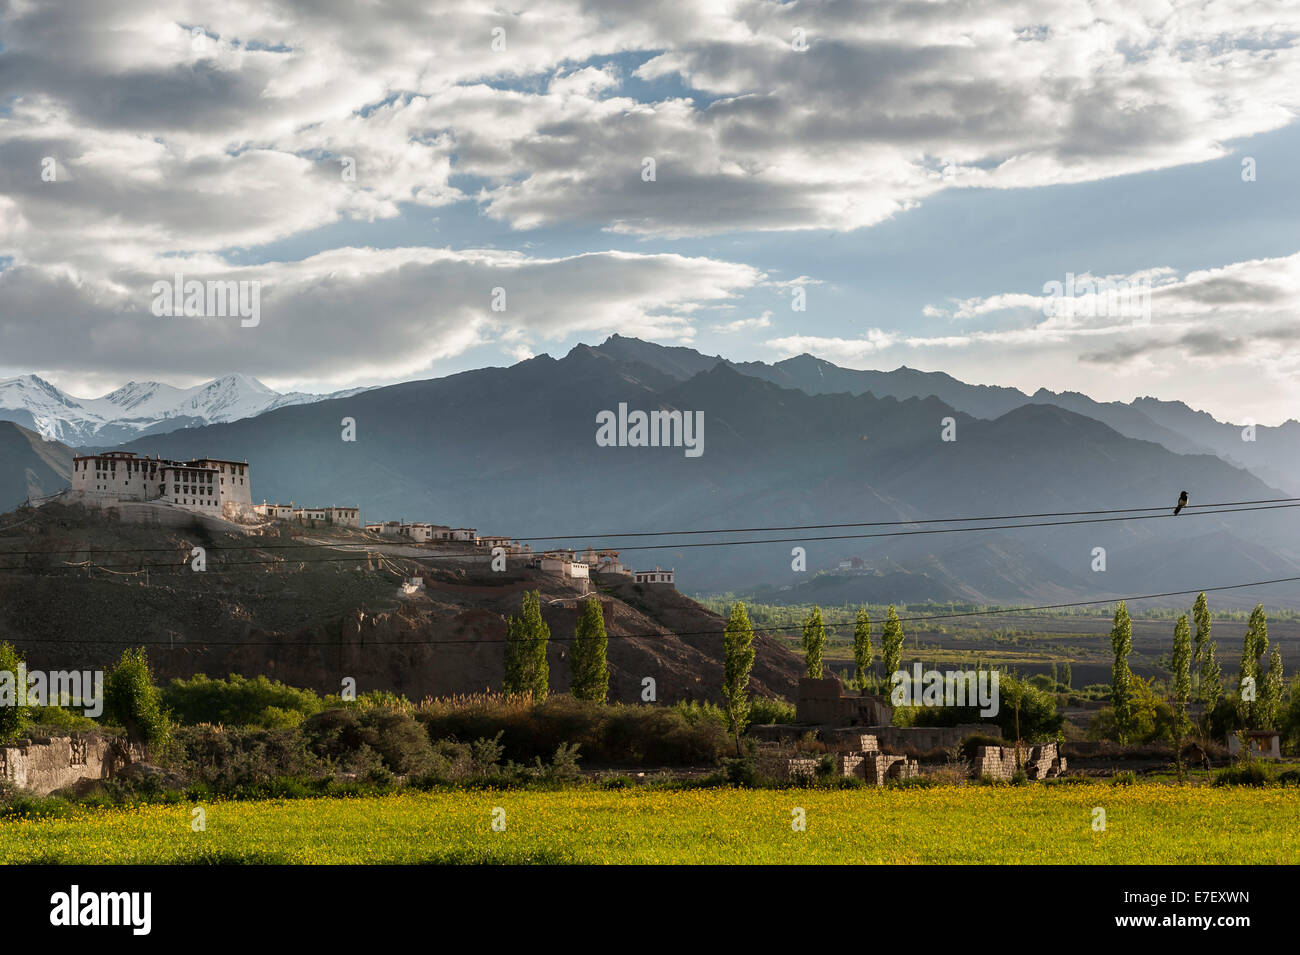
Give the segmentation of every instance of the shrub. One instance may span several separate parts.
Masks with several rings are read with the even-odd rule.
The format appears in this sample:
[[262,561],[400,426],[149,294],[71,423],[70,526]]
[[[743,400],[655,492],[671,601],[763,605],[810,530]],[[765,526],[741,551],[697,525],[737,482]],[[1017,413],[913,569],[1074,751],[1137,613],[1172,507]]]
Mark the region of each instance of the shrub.
[[200,673],[189,680],[174,679],[162,691],[163,704],[178,722],[186,724],[213,723],[236,726],[252,725],[269,728],[295,725],[324,708],[324,701],[311,690],[298,689],[260,675],[252,680],[235,673],[222,680],[214,680]]
[[795,722],[796,714],[795,706],[781,698],[753,697],[750,703],[750,711],[749,715],[751,724],[786,724]]
[[726,782],[731,785],[744,788],[754,788],[759,785],[759,780],[755,758],[750,757],[738,757],[725,760],[723,772]]
[[440,767],[427,734],[410,713],[384,707],[366,709],[326,709],[304,720],[302,732],[307,751],[332,766],[363,776],[373,776],[381,769],[396,775],[422,775],[431,773]]
[[1219,771],[1214,778],[1214,786],[1232,786],[1236,785],[1261,787],[1271,785],[1274,781],[1273,775],[1269,768],[1263,763],[1258,761],[1246,761]]
[[12,699],[6,699],[0,695],[0,743],[9,743],[21,737],[32,723],[31,707],[17,705],[20,689],[17,684],[18,669],[24,660],[16,649],[6,641],[0,644],[0,680],[6,684],[0,692],[6,695],[12,694]]
[[586,761],[605,764],[656,765],[694,765],[717,763],[728,750],[726,722],[721,708],[713,704],[681,703],[668,707],[627,704],[600,705],[577,700],[565,694],[554,694],[539,703],[525,697],[485,694],[427,701],[414,714],[433,740],[499,739],[503,758],[526,764],[549,758],[562,743],[580,745]]
[[125,649],[119,661],[106,677],[104,688],[104,716],[110,721],[123,727],[130,738],[160,751],[165,751],[170,740],[170,722],[162,704],[161,695],[153,680],[145,648]]

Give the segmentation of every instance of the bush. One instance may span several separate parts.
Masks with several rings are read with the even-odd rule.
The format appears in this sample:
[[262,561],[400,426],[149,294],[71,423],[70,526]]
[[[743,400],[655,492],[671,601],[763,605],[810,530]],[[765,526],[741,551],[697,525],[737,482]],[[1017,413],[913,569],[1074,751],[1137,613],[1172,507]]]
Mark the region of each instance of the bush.
[[0,695],[0,743],[7,743],[21,738],[32,723],[31,707],[17,705],[19,690],[17,683],[18,666],[24,661],[16,649],[6,641],[0,645],[0,678],[6,685],[0,692],[6,696],[13,695],[9,700]]
[[727,759],[724,764],[724,774],[727,784],[743,788],[756,788],[759,784],[759,778],[757,770],[756,760],[751,757],[739,757]]
[[160,751],[165,751],[170,740],[170,721],[162,706],[161,695],[153,680],[145,648],[124,650],[118,663],[107,676],[104,687],[104,714],[106,719],[124,728],[129,738]]
[[307,751],[330,766],[365,777],[383,778],[380,770],[397,775],[426,775],[446,767],[437,757],[426,732],[408,712],[384,707],[374,707],[367,709],[330,709],[321,711],[303,722],[302,733]]
[[1214,778],[1214,786],[1250,786],[1261,787],[1271,785],[1274,781],[1273,775],[1269,768],[1263,763],[1258,761],[1246,761],[1219,771]]
[[298,689],[260,675],[252,680],[233,673],[224,680],[214,680],[201,673],[188,680],[174,679],[162,691],[163,704],[179,723],[194,725],[201,723],[220,723],[224,725],[278,727],[295,725],[324,708],[324,701],[311,690]]
[[722,709],[712,704],[682,703],[667,707],[626,704],[600,705],[577,700],[562,694],[554,694],[539,703],[526,698],[485,694],[425,702],[413,713],[432,739],[458,741],[499,738],[503,758],[525,764],[550,757],[562,743],[579,745],[588,763],[677,766],[718,763],[730,748]]
[[750,713],[750,724],[787,724],[795,722],[796,714],[796,709],[794,705],[780,698],[755,697],[751,700]]

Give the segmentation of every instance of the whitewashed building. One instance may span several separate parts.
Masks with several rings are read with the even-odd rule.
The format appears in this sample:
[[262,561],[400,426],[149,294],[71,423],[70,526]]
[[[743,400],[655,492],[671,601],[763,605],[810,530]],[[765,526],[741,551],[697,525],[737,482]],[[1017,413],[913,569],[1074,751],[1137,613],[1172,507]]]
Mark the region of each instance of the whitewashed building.
[[99,504],[119,502],[154,502],[172,505],[230,520],[249,519],[254,513],[251,496],[251,477],[248,463],[203,458],[183,462],[138,455],[134,452],[115,451],[74,457],[71,490],[72,497]]

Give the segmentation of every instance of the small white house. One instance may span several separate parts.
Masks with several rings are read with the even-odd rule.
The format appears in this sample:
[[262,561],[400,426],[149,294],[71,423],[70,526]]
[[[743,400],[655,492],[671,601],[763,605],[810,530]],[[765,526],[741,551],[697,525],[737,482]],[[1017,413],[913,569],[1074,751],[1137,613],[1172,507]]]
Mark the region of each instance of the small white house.
[[1281,759],[1280,741],[1281,737],[1280,732],[1268,730],[1247,731],[1242,734],[1230,734],[1227,739],[1229,754],[1236,755],[1242,752],[1242,742],[1240,736],[1244,736],[1249,748],[1250,755],[1257,758]]

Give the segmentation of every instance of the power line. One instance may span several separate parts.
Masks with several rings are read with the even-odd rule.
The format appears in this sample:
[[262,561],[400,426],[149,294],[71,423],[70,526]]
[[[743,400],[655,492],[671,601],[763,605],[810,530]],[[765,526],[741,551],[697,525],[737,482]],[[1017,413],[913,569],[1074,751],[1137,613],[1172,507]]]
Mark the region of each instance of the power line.
[[[678,543],[624,545],[619,551],[669,550],[779,543],[801,543],[838,540],[853,540],[972,532],[1158,519],[1171,515],[1162,513],[1130,515],[1115,517],[1094,517],[1071,520],[938,528],[853,534]],[[259,545],[211,548],[214,552],[251,550],[310,549],[338,550],[343,547],[366,545],[342,543],[335,544]],[[1233,506],[1189,512],[1186,516],[1203,516],[1300,507],[1300,499],[1295,499],[1298,503],[1261,504],[1256,506]],[[163,548],[117,548],[91,549],[65,548],[69,551],[91,554],[125,554],[175,552],[179,547]],[[466,557],[485,556],[491,553],[481,549],[471,552],[449,554],[387,555],[395,558],[415,560],[462,559]],[[291,562],[307,563],[330,562],[349,558],[303,558],[223,562],[221,566]],[[55,557],[58,551],[0,551],[0,559],[8,557]],[[174,563],[138,566],[173,567]],[[874,526],[867,524],[825,525],[826,526]],[[512,538],[512,540],[541,540],[550,538]],[[415,546],[393,541],[389,546]],[[694,533],[685,531],[661,533]],[[377,547],[381,542],[368,542]]]
[[[903,526],[922,524],[1013,520],[1047,517],[1067,517],[1135,512],[1171,512],[1171,507],[1155,506],[986,516],[982,517],[920,518],[904,520],[737,528],[725,528],[705,530],[680,530],[649,532],[625,532],[594,534],[566,534],[513,538],[520,541],[537,541],[561,539],[597,539],[712,534],[825,529],[860,527]],[[1184,510],[1234,507],[1242,505],[1289,503],[1300,502],[1300,497],[1188,505]]]
[[[1243,589],[1282,583],[1300,582],[1300,575],[1234,584],[1148,594],[1095,599],[1037,606],[900,617],[902,623],[991,615],[1013,616],[1041,611],[1196,594]],[[182,645],[176,649],[202,649],[208,647],[319,647],[460,645],[475,644],[485,645],[504,644],[505,640],[478,640],[465,638],[445,640],[364,640],[348,643],[337,641],[221,641]],[[23,638],[20,642],[53,645],[71,645],[98,644],[140,646],[174,646],[172,641],[135,641],[116,638],[61,640]],[[608,639],[626,639],[721,635],[725,630],[725,624],[715,628],[691,631],[648,632],[627,634],[607,634]],[[799,629],[797,624],[750,629],[756,634],[778,632]],[[823,621],[825,628],[853,628],[857,621],[846,620],[831,622]],[[551,640],[568,642],[575,638],[551,636]]]
[[[1150,512],[1170,513],[1169,506],[1145,506],[1075,511],[1045,512],[977,517],[917,518],[905,520],[724,528],[697,530],[560,534],[519,537],[510,537],[512,541],[525,542],[568,539],[597,540],[615,538],[744,533],[867,527],[909,526],[919,524],[1016,520],[1049,517],[1069,517]],[[1189,505],[1185,510],[1190,513],[1214,508],[1247,509],[1246,505],[1291,504],[1300,505],[1300,497],[1277,498]],[[241,549],[258,550],[350,546],[363,546],[341,542],[337,544],[323,543],[318,544],[304,543],[253,545]],[[127,548],[119,549],[89,549],[88,553],[130,553],[173,550],[176,548]],[[406,545],[401,542],[370,539],[366,542]],[[1212,513],[1230,513],[1232,510],[1216,511]],[[8,552],[20,554],[45,552]],[[229,550],[242,548],[223,548]]]

